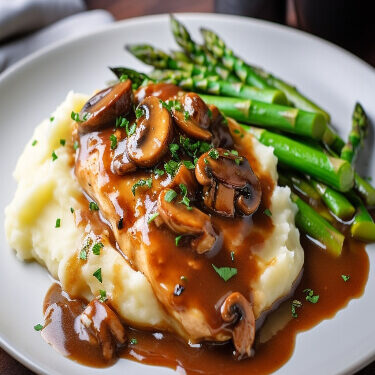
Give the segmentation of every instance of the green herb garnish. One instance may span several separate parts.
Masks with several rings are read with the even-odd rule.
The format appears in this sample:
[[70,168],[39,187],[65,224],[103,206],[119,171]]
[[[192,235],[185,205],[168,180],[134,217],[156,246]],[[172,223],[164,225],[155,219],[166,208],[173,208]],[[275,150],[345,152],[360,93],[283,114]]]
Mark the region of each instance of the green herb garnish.
[[161,176],[164,175],[165,172],[163,172],[165,171],[157,168],[155,168],[154,171],[155,175]]
[[129,344],[131,345],[135,345],[138,344],[138,340],[136,338],[132,338],[129,340]]
[[262,212],[269,217],[272,217],[272,212],[267,208]]
[[186,121],[190,119],[190,115],[188,111],[184,111],[184,120]]
[[56,151],[53,151],[51,157],[52,155],[52,161],[54,161],[58,159],[58,157],[55,152]]
[[137,108],[135,111],[136,118],[138,119],[144,115],[144,111],[143,108]]
[[100,298],[98,299],[102,302],[105,302],[107,299],[106,291],[104,290],[99,290]]
[[303,293],[306,293],[306,300],[313,304],[317,303],[319,299],[319,295],[314,295],[314,291],[311,289],[307,289],[303,290]]
[[172,157],[178,160],[179,160],[179,156],[178,156],[177,152],[179,149],[179,145],[174,143],[171,143],[169,146],[170,151],[172,155]]
[[179,246],[180,241],[183,236],[181,235],[175,237],[175,242],[176,246]]
[[76,150],[79,148],[79,142],[77,141],[75,141],[73,145],[73,149]]
[[51,116],[49,120],[51,121],[49,122],[53,122],[55,118],[56,117]]
[[219,152],[215,149],[211,149],[208,154],[212,159],[218,159],[219,157]]
[[101,249],[105,246],[100,242],[96,243],[95,243],[92,249],[93,254],[96,255],[100,255],[100,253]]
[[297,300],[293,300],[291,304],[291,313],[293,318],[297,318],[298,316],[297,312],[296,311],[298,307],[299,309],[302,305],[302,303],[301,302]]
[[37,140],[34,140],[31,145],[34,146],[37,144]]
[[177,194],[174,190],[170,189],[165,193],[165,195],[164,199],[168,202],[172,202],[175,198],[177,195]]
[[341,275],[342,279],[346,282],[350,279],[350,276],[348,275],[343,275],[345,274]]
[[192,161],[184,160],[183,163],[188,169],[194,169],[195,167],[194,163],[190,162]]
[[213,263],[212,266],[217,273],[225,282],[237,274],[237,268],[227,267],[216,267]]
[[152,178],[147,178],[149,179],[141,179],[139,180],[133,185],[131,190],[134,196],[135,196],[135,192],[138,187],[141,187],[146,185],[149,188],[151,188],[152,184]]
[[65,146],[66,142],[66,140],[64,139],[60,139],[60,145]]
[[38,324],[34,326],[34,330],[36,331],[40,331],[44,328],[43,325],[39,324]]
[[101,268],[100,268],[96,270],[93,274],[94,277],[101,283],[102,283],[102,277]]
[[73,215],[74,211],[74,208],[71,207],[70,210],[70,211]]
[[110,146],[113,151],[117,146],[117,138],[115,134],[111,134],[110,136],[111,146]]
[[89,209],[92,211],[98,211],[99,209],[98,205],[94,202],[92,200],[89,204]]
[[176,160],[170,160],[164,164],[164,168],[165,170],[169,175],[174,176],[178,169],[180,165],[180,163],[175,161]]
[[159,216],[159,214],[160,213],[156,212],[152,214],[151,214],[147,222],[148,224],[152,222],[155,218]]

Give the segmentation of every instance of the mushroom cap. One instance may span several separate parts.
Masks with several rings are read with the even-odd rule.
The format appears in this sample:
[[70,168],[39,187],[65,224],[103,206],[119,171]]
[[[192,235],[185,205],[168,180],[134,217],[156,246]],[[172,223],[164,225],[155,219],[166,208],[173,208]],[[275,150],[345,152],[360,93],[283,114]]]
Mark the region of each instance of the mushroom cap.
[[153,96],[149,96],[140,103],[139,108],[143,109],[144,113],[141,117],[137,119],[137,125],[135,133],[128,138],[127,150],[129,158],[137,165],[141,167],[150,167],[156,164],[161,159],[168,149],[167,145],[172,135],[172,120],[169,112],[160,103],[159,99]]
[[216,241],[216,234],[212,226],[209,216],[194,206],[189,209],[182,203],[180,203],[178,196],[170,202],[165,199],[167,194],[170,189],[165,188],[159,195],[158,200],[158,210],[160,217],[169,228],[169,229],[178,234],[185,235],[198,236],[192,242],[192,247],[200,254],[208,251],[212,248]]
[[260,203],[262,193],[260,183],[246,158],[240,156],[227,150],[219,148],[210,151],[202,155],[198,160],[195,170],[196,179],[200,184],[204,186],[204,204],[211,210],[223,216],[234,217],[234,205],[238,212],[245,215],[251,215],[258,207]]
[[78,128],[80,133],[86,133],[104,128],[110,125],[115,121],[117,117],[128,114],[132,108],[133,99],[132,84],[130,80],[126,80],[115,85],[100,91],[86,102],[79,114],[79,118],[85,121],[80,122]]
[[251,350],[255,336],[255,318],[251,304],[240,292],[235,292],[228,296],[221,307],[221,315],[224,322],[230,323],[234,323],[234,325],[232,333],[233,341],[236,351],[236,355],[239,360],[251,356]]
[[176,124],[182,131],[190,137],[206,141],[210,141],[212,137],[211,133],[208,129],[210,125],[209,109],[202,99],[196,93],[186,93],[179,99],[182,105],[183,111],[172,108],[172,114]]

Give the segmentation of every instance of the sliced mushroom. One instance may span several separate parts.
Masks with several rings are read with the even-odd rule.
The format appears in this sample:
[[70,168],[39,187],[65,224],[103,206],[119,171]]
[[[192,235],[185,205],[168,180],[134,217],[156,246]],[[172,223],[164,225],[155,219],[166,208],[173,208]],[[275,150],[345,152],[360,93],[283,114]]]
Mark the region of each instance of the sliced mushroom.
[[168,110],[161,105],[157,97],[149,96],[143,100],[139,107],[145,113],[137,119],[137,125],[135,133],[128,138],[127,150],[129,158],[137,165],[141,167],[150,167],[156,164],[161,159],[168,149],[168,142],[172,135],[172,120]]
[[199,158],[195,169],[195,173],[197,180],[203,187],[204,196],[203,200],[206,207],[222,216],[233,217],[236,212],[243,215],[250,215],[256,211],[260,203],[262,193],[260,184],[247,159],[227,150],[219,148],[220,149],[214,149],[204,154]]
[[170,189],[167,188],[162,190],[158,198],[158,211],[163,222],[174,232],[181,235],[195,236],[191,244],[198,254],[204,253],[212,249],[216,241],[217,236],[212,226],[209,216],[198,209],[194,207],[188,209],[184,204],[180,202],[181,198],[179,195],[170,202],[166,201],[166,195]]
[[116,350],[116,344],[124,344],[127,340],[125,329],[121,323],[117,315],[104,303],[94,299],[88,305],[81,315],[80,320],[85,327],[93,332],[98,341],[101,345],[104,359],[109,360],[114,357]]
[[240,292],[235,292],[228,296],[225,300],[221,308],[221,315],[224,322],[234,324],[232,332],[233,341],[236,351],[236,355],[237,359],[243,359],[251,356],[251,350],[255,336],[255,318],[251,304]]
[[88,100],[82,109],[79,114],[79,133],[86,133],[104,128],[110,125],[115,121],[118,116],[125,116],[131,111],[132,107],[133,99],[132,84],[130,80],[126,80],[99,92]]
[[111,169],[113,173],[121,176],[131,172],[134,172],[137,168],[136,164],[128,157],[127,149],[126,144],[127,146],[127,138],[125,138],[118,142],[112,162]]
[[192,195],[195,195],[193,194],[197,189],[198,185],[194,174],[194,170],[190,170],[183,164],[181,164],[175,175],[170,183],[167,187],[173,188],[177,188],[180,184],[184,184],[187,188],[188,192]]
[[214,147],[219,148],[234,149],[234,142],[229,129],[227,121],[217,107],[213,105],[208,105],[211,112],[211,121],[210,130],[212,134],[212,138],[211,142]]
[[211,133],[208,129],[210,125],[210,120],[209,109],[202,99],[196,93],[186,93],[179,99],[183,108],[177,109],[175,105],[172,110],[172,115],[178,127],[186,134],[190,137],[206,141],[210,141],[212,137]]

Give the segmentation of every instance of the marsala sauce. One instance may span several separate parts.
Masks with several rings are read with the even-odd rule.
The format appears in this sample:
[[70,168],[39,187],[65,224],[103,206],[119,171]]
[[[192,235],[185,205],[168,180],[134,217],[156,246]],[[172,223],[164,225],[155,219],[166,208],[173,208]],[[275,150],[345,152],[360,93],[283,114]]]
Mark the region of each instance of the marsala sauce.
[[[301,282],[290,299],[269,315],[264,325],[257,334],[254,358],[237,362],[232,355],[233,347],[231,343],[218,345],[208,344],[189,346],[179,338],[169,333],[147,332],[128,328],[128,338],[138,342],[119,349],[119,356],[144,363],[182,369],[188,374],[269,374],[284,364],[290,357],[293,351],[296,333],[309,329],[325,319],[331,318],[353,298],[357,298],[363,293],[368,274],[369,264],[363,244],[352,240],[347,235],[342,255],[335,259],[301,234],[301,240],[305,253],[304,271]],[[170,304],[176,309],[198,306],[213,330],[225,330],[220,315],[220,305],[231,292],[238,291],[247,296],[251,295],[249,281],[257,276],[256,255],[256,246],[264,242],[273,229],[272,221],[263,211],[269,207],[274,184],[269,176],[261,173],[257,161],[248,149],[241,149],[241,141],[236,147],[241,154],[246,156],[261,182],[263,194],[261,206],[251,218],[226,219],[213,217],[214,226],[227,232],[226,240],[211,258],[195,255],[187,245],[175,246],[175,235],[165,228],[157,229],[153,226],[146,231],[151,243],[158,244],[149,257],[153,269],[161,271],[154,276],[158,283],[168,285],[172,280],[184,286],[184,292],[178,296],[171,296]],[[86,302],[69,298],[56,283],[46,296],[44,307],[49,313],[43,333],[54,346],[65,355],[84,364],[99,367],[107,365],[100,354],[100,347],[88,344],[86,335],[77,323],[77,316],[85,309]],[[108,185],[107,190],[112,193],[121,178],[110,173],[109,146],[109,135],[113,132],[107,129],[94,136],[101,154],[106,174],[100,176]],[[91,229],[98,235],[103,228],[109,230],[108,226],[100,221],[98,214],[83,209],[78,212],[77,224],[82,225],[90,223]],[[120,196],[116,199],[118,218],[128,215],[124,221],[124,232],[135,222],[128,204]],[[220,266],[236,267],[239,273],[225,284],[212,269],[211,263]],[[306,301],[303,291],[308,287],[321,297],[315,305]],[[162,86],[157,87],[159,96],[165,100],[175,93],[175,87],[170,84],[164,92]],[[299,317],[291,318],[291,302],[294,298],[304,303],[296,311]],[[197,262],[199,269],[185,268],[188,261]],[[231,250],[236,250],[234,263],[230,257]],[[349,281],[345,282],[340,275],[350,275]],[[232,241],[239,239],[235,249],[231,248]],[[154,197],[146,192],[144,196],[150,201]],[[135,181],[144,176],[136,173]],[[341,225],[340,230],[346,232],[348,228]],[[139,98],[150,93],[140,92]],[[188,280],[182,281],[181,276],[185,276]],[[114,242],[113,234],[109,239]],[[272,336],[271,332],[278,332]]]

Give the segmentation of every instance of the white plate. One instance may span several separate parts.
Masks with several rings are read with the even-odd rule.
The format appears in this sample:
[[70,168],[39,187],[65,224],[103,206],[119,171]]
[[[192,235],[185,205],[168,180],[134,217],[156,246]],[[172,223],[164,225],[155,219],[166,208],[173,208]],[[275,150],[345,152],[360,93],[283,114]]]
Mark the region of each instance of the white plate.
[[[103,86],[112,76],[106,66],[123,65],[141,69],[146,68],[123,49],[125,43],[148,42],[165,49],[176,47],[169,29],[169,16],[164,15],[133,19],[117,23],[95,33],[48,48],[24,60],[8,70],[0,79],[0,152],[1,158],[0,217],[2,228],[4,219],[4,208],[11,199],[15,190],[15,183],[11,176],[18,156],[31,136],[34,126],[51,113],[70,89],[88,93]],[[278,25],[240,17],[203,14],[187,14],[178,16],[193,32],[193,36],[199,38],[198,28],[204,26],[216,30],[236,52],[248,60],[296,84],[307,95],[323,105],[331,113],[334,123],[345,137],[350,126],[351,111],[356,100],[362,103],[375,124],[375,73],[373,69],[352,55],[339,48],[312,36]],[[141,374],[172,374],[172,370],[146,366],[122,359],[113,367],[103,370],[83,367],[59,355],[43,341],[39,334],[34,331],[33,326],[42,321],[42,303],[44,295],[51,283],[46,271],[36,264],[26,264],[18,261],[6,243],[3,229],[0,233],[1,258],[0,265],[1,304],[0,311],[0,345],[28,367],[41,374]],[[326,320],[311,330],[298,335],[295,352],[287,364],[277,371],[277,375],[304,374],[336,374],[351,373],[373,359],[375,355],[375,269],[370,266],[370,274],[365,293],[360,299],[354,300],[332,320]],[[368,154],[361,165],[367,175],[375,176],[375,156]],[[367,246],[371,264],[375,264],[375,245]]]

